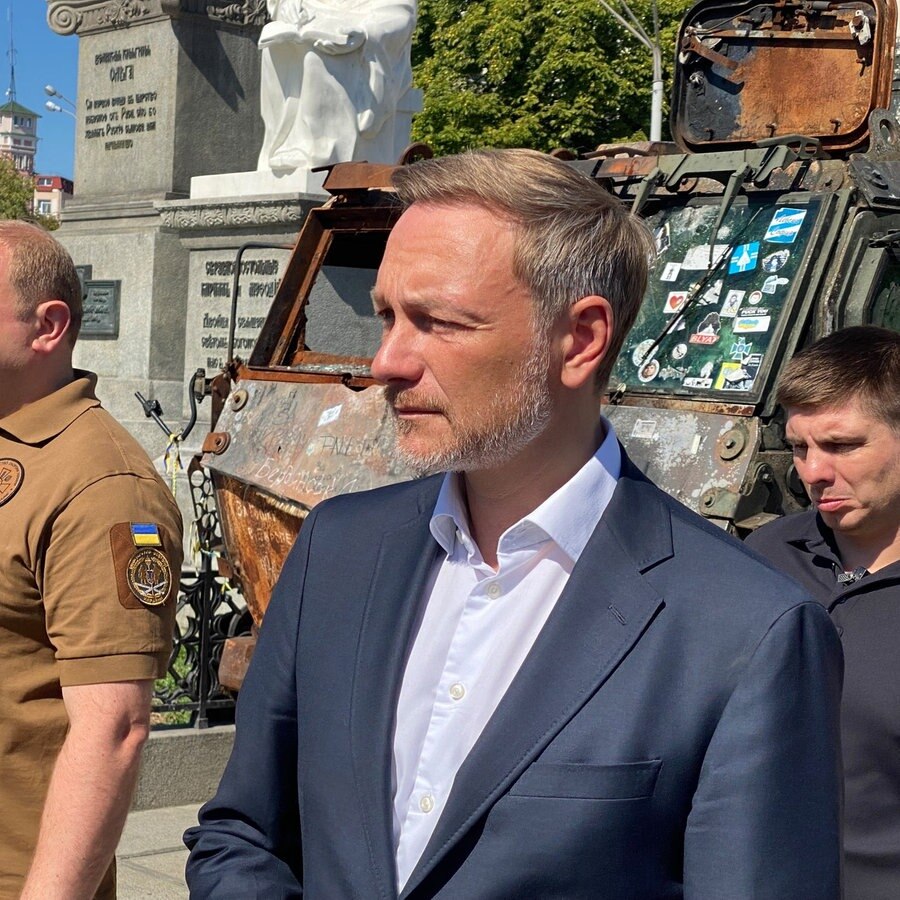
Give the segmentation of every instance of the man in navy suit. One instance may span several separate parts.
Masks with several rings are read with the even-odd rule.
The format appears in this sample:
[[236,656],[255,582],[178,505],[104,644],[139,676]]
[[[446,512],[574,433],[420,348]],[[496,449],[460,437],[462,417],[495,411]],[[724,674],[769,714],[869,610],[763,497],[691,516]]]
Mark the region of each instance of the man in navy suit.
[[188,880],[195,897],[420,898],[782,898],[820,900],[840,897],[840,758],[838,711],[842,666],[839,642],[824,607],[644,479],[624,454],[609,423],[598,415],[598,399],[644,294],[651,243],[644,227],[597,184],[561,162],[531,151],[486,151],[422,162],[398,171],[393,182],[405,209],[388,242],[372,299],[385,330],[372,368],[394,416],[398,454],[432,478],[323,502],[308,518],[281,575],[240,700],[235,748],[220,787],[188,834]]

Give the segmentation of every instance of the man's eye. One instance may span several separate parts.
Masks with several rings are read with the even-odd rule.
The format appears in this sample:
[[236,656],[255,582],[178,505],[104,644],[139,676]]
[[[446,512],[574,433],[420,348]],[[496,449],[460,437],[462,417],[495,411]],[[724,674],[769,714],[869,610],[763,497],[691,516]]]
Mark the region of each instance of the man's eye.
[[448,320],[433,316],[426,315],[421,318],[420,323],[420,327],[424,330],[446,331],[456,329],[460,327],[458,323]]

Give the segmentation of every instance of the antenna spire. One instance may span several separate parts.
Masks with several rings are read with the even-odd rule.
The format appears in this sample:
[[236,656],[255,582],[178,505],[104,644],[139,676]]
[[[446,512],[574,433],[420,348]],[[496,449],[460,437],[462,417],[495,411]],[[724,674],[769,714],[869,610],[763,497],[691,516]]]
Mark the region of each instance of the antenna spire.
[[14,46],[13,31],[13,9],[12,0],[10,0],[10,4],[8,10],[9,34],[9,47],[7,54],[10,65],[10,75],[9,86],[6,92],[7,99],[10,101],[16,101],[15,65],[16,51]]

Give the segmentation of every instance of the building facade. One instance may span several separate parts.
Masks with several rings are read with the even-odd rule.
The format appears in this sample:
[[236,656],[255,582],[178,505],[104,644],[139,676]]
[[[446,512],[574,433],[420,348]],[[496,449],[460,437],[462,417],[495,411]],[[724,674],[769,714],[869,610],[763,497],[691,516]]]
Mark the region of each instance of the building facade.
[[0,155],[12,160],[17,170],[29,176],[34,173],[34,160],[37,149],[37,121],[41,116],[11,99],[0,107]]
[[73,183],[70,179],[57,175],[50,175],[36,174],[34,178],[34,192],[33,211],[38,214],[59,218],[61,210],[72,197],[73,193]]

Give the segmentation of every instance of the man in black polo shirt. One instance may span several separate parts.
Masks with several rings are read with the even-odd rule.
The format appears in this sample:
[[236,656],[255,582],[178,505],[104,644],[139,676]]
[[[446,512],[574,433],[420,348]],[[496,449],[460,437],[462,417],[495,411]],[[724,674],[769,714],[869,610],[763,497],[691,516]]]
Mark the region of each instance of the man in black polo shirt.
[[845,657],[842,729],[846,784],[844,830],[846,897],[850,900],[900,899],[900,333],[865,325],[836,332],[796,355],[789,363],[778,387],[778,400],[787,412],[786,435],[793,448],[794,464],[812,502],[810,510],[778,520],[751,534],[746,543],[801,583],[828,608],[841,635]]

